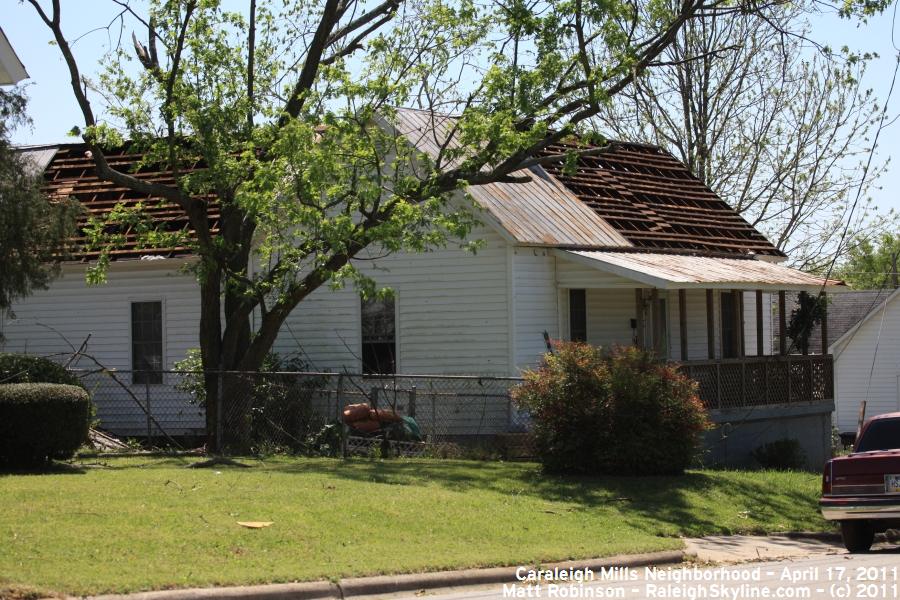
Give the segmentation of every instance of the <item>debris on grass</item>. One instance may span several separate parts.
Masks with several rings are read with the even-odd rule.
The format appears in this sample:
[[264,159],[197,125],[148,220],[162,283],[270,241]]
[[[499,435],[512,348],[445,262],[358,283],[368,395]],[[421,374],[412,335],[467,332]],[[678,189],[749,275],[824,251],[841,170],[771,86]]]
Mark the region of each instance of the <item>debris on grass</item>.
[[237,524],[247,528],[256,529],[264,528],[271,526],[274,522],[253,521],[248,522],[237,522]]
[[89,443],[92,448],[101,452],[110,452],[127,451],[131,449],[127,444],[116,438],[101,431],[91,428],[89,431]]

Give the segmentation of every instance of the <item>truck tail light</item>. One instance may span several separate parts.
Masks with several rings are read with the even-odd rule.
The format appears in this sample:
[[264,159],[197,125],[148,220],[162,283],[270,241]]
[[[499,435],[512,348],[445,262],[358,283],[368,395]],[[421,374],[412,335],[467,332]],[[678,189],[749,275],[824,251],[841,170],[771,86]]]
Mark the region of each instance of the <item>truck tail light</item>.
[[827,461],[824,468],[823,472],[822,483],[822,495],[830,495],[832,491],[832,461]]

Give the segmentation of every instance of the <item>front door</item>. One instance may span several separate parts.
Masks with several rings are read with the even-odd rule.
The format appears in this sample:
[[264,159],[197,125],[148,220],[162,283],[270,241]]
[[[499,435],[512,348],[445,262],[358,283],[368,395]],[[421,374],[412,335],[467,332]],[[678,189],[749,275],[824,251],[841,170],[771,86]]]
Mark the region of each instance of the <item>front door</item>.
[[737,326],[739,320],[737,295],[732,292],[722,292],[720,297],[721,315],[721,330],[722,352],[723,358],[735,358],[739,356],[740,331]]

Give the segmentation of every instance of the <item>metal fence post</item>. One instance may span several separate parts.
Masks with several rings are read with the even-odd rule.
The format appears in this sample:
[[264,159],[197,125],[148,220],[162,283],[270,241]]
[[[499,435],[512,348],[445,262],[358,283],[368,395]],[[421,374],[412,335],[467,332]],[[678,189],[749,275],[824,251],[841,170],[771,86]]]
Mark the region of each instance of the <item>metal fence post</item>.
[[431,410],[432,414],[431,425],[431,441],[433,442],[435,437],[436,421],[436,398],[432,385],[431,388]]
[[409,398],[408,415],[413,418],[415,417],[416,413],[416,395],[417,393],[415,384],[409,389]]
[[217,388],[215,433],[217,449],[220,453],[223,452],[224,445],[223,434],[223,401],[224,375],[222,371],[219,371],[217,376],[218,382]]
[[152,414],[150,400],[150,390],[149,373],[145,373],[145,401],[146,415],[147,437],[147,442],[148,446],[152,445]]
[[338,376],[338,380],[337,384],[335,402],[335,418],[339,420],[341,419],[342,412],[343,380],[344,376],[342,372]]
[[379,388],[376,386],[372,386],[370,392],[370,397],[372,408],[377,410],[378,404]]
[[348,446],[349,428],[348,426],[341,417],[341,409],[343,402],[343,392],[344,376],[342,372],[338,376],[336,399],[337,409],[337,417],[340,421],[341,427],[341,454],[342,458],[346,459],[348,455]]

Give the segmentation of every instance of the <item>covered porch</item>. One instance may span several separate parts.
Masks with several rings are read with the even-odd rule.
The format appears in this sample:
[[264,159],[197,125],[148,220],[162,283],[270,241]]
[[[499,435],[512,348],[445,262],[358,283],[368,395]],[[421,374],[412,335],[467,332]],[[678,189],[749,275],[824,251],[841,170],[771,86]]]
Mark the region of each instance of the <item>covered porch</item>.
[[786,333],[792,296],[802,291],[822,295],[847,289],[838,282],[829,281],[768,261],[740,258],[639,252],[556,250],[561,330],[563,339],[584,341],[596,345],[632,344],[654,350],[659,357],[680,363],[684,372],[699,383],[701,400],[711,409],[833,400],[833,363],[828,351],[827,329],[822,330],[822,345],[804,356],[794,349]]

